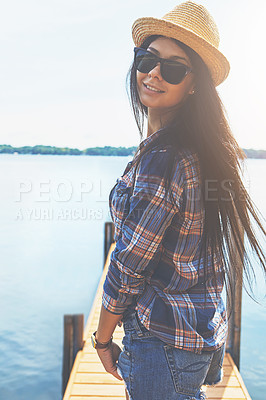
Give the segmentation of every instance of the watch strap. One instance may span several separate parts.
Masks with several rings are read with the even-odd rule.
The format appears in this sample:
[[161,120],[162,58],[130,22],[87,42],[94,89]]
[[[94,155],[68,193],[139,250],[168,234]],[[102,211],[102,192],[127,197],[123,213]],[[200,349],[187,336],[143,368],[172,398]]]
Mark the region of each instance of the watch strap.
[[98,331],[95,331],[92,335],[91,340],[92,338],[92,346],[96,349],[102,349],[106,348],[111,344],[113,337],[111,337],[111,339],[107,342],[103,343],[99,342],[96,338],[96,332]]

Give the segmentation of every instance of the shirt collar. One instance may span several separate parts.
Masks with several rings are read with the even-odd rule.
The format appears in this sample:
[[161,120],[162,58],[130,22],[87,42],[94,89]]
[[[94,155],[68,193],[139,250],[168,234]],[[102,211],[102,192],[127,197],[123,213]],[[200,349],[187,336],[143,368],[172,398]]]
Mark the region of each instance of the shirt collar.
[[163,128],[162,128],[157,131],[156,131],[140,142],[140,143],[137,150],[136,155],[137,156],[138,156],[141,150],[146,146],[156,140],[158,136],[162,134],[166,129],[165,127]]

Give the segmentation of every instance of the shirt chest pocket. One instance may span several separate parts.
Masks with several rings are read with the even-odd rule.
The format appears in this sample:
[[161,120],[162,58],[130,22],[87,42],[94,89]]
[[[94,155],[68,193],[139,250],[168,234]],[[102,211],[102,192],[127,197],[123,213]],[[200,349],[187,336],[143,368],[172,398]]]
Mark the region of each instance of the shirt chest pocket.
[[131,187],[126,185],[124,181],[123,182],[120,177],[117,182],[111,193],[110,200],[110,210],[115,229],[114,238],[116,242],[121,235],[121,231],[123,223],[127,216],[129,212],[130,202],[131,191]]

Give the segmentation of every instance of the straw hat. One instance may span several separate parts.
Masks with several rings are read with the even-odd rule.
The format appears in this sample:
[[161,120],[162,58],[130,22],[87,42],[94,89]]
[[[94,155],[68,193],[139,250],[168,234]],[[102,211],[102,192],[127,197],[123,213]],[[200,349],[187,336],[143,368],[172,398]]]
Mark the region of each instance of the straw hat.
[[151,35],[161,35],[179,40],[191,48],[200,55],[210,71],[215,86],[217,86],[227,78],[230,68],[230,64],[224,55],[218,50],[219,42],[219,34],[218,29],[212,17],[205,7],[191,1],[187,1],[178,5],[171,11],[162,17],[162,19],[150,17],[140,18],[135,21],[132,27],[132,34],[135,45],[139,48],[144,40]]

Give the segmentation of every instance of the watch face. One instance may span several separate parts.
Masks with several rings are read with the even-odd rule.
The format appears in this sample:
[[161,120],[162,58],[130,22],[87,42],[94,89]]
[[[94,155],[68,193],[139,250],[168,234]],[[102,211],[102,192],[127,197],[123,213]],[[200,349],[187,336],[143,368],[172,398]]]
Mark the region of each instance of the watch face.
[[93,334],[91,337],[92,347],[95,348],[96,346],[95,338]]

